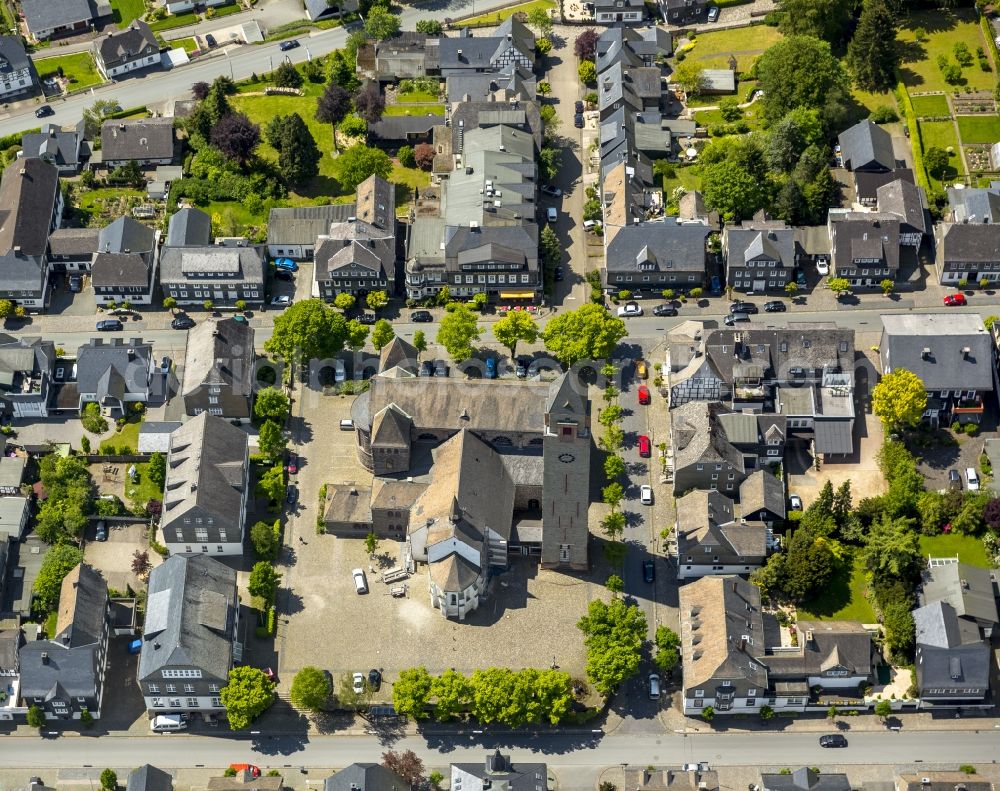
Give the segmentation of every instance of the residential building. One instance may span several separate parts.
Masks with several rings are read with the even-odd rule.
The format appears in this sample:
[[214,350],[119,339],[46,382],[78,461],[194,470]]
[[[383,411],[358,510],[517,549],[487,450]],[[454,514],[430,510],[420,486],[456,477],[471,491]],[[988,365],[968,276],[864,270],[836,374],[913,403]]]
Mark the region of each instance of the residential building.
[[991,181],[989,188],[967,187],[960,188],[952,186],[947,189],[949,203],[950,221],[956,223],[980,224],[1000,222],[1000,181]]
[[312,260],[318,239],[328,232],[332,223],[346,223],[351,217],[356,217],[357,207],[355,203],[314,206],[272,208],[269,212],[267,242],[267,253],[270,258],[285,257],[295,260]]
[[[137,162],[143,168],[159,165],[168,165],[173,162],[175,155],[175,136],[172,118],[150,118],[146,119],[134,119],[108,120],[103,123],[101,129],[101,137],[100,164],[109,169],[125,165],[132,161]],[[92,164],[98,164],[97,151],[91,158]]]
[[332,223],[324,234],[316,239],[313,295],[331,302],[338,293],[346,293],[361,297],[372,291],[383,290],[392,295],[395,290],[396,237],[395,188],[393,184],[373,174],[359,185],[357,193],[356,214],[348,218],[346,222]]
[[878,214],[894,215],[900,219],[899,234],[899,245],[919,248],[924,238],[931,230],[926,195],[923,189],[904,179],[898,179],[879,187],[876,192]]
[[88,0],[20,0],[21,11],[29,37],[37,42],[63,35],[70,35],[87,31],[91,26],[94,15],[93,8]]
[[770,528],[782,525],[786,517],[786,501],[784,480],[770,470],[760,469],[748,476],[740,486],[739,491],[740,514],[743,521],[749,523],[759,522]]
[[37,311],[46,307],[49,299],[49,284],[46,254],[48,236],[61,222],[64,203],[56,167],[36,157],[26,157],[14,160],[4,171],[0,183],[0,298],[8,299],[31,311]]
[[130,771],[127,778],[126,791],[173,791],[172,776],[167,772],[149,764],[145,764]]
[[14,496],[20,494],[23,481],[26,462],[26,457],[14,455],[10,456],[3,455],[0,459],[0,496]]
[[535,75],[526,68],[519,66],[508,66],[499,72],[469,73],[454,74],[446,79],[446,101],[451,104],[468,103],[472,104],[506,102],[534,102],[537,95],[537,83]]
[[852,287],[880,288],[883,280],[897,281],[900,262],[900,218],[894,214],[831,211],[828,216],[828,226],[831,242],[833,270],[830,276],[847,279]]
[[[31,499],[18,495],[0,496],[0,542],[8,538],[14,541],[21,541],[24,537],[29,518],[32,513]],[[0,571],[0,578],[5,574],[6,567]]]
[[60,175],[74,175],[78,173],[82,164],[90,155],[90,147],[84,137],[86,123],[82,120],[73,127],[63,128],[55,124],[43,124],[40,131],[23,134],[21,144],[23,157],[37,157],[54,165]]
[[719,791],[720,786],[717,772],[709,770],[706,763],[687,764],[682,767],[661,768],[650,766],[640,768],[629,765],[625,765],[623,787],[637,791]]
[[361,77],[382,82],[397,82],[403,79],[411,79],[440,74],[439,44],[440,36],[411,31],[399,31],[383,41],[370,41],[358,48],[357,69]]
[[603,74],[608,67],[623,58],[636,65],[653,66],[662,57],[669,56],[673,51],[671,33],[662,27],[650,26],[640,28],[621,26],[615,26],[601,31],[595,50],[595,61],[598,74]]
[[306,14],[310,21],[318,21],[330,19],[343,13],[353,13],[358,11],[359,5],[358,0],[345,0],[337,5],[332,5],[326,0],[304,0]]
[[159,250],[159,232],[125,215],[119,218],[101,230],[98,237],[98,248],[91,265],[91,281],[98,306],[126,302],[132,305],[151,305],[155,285]]
[[946,223],[939,226],[936,248],[936,268],[939,281],[942,285],[957,287],[978,284],[984,280],[991,287],[1000,280],[1000,225],[990,223],[966,224]]
[[198,552],[222,555],[240,555],[243,551],[243,535],[249,489],[249,459],[247,434],[224,419],[203,411],[172,434],[167,459],[167,468],[161,525],[163,544],[172,552]]
[[[771,530],[761,523],[745,523],[734,517],[734,505],[732,499],[718,491],[695,489],[678,498],[676,502],[677,576],[681,580],[710,575],[750,574],[764,564],[773,538]],[[761,470],[759,475],[770,475]]]
[[35,85],[32,64],[21,38],[17,36],[5,35],[0,37],[0,100],[7,102],[10,98],[34,89]]
[[602,284],[609,293],[617,293],[622,290],[633,292],[651,292],[656,295],[665,289],[684,289],[704,286],[706,282],[707,251],[706,241],[713,229],[701,223],[683,223],[667,218],[658,223],[642,223],[632,228],[622,228],[607,245],[606,265],[602,270]]
[[241,422],[251,419],[254,388],[254,330],[249,324],[231,319],[204,321],[188,331],[184,376],[181,392],[186,415],[198,415],[204,412],[227,419]]
[[370,763],[354,763],[328,777],[324,781],[324,791],[410,791],[411,786],[408,782],[391,770],[380,764]]
[[503,789],[507,791],[536,791],[547,786],[548,778],[547,765],[543,763],[513,763],[508,755],[502,755],[498,747],[493,754],[487,753],[484,763],[451,763],[450,788],[465,791],[488,791],[492,788]]
[[680,27],[706,22],[708,10],[710,3],[706,0],[659,0],[660,10],[664,20],[665,24]]
[[[680,588],[681,649],[683,664],[683,710],[686,715],[696,715],[709,706],[717,714],[757,712],[765,704],[775,711],[805,711],[810,704],[812,691],[815,687],[840,698],[858,696],[860,685],[873,681],[874,657],[871,636],[859,623],[845,621],[801,622],[797,623],[798,645],[783,636],[773,613],[762,611],[759,588],[736,576],[705,576]],[[826,711],[826,703],[816,702],[819,707]]]
[[960,616],[953,605],[944,600],[934,600],[913,611],[916,651],[916,684],[921,708],[987,706],[990,687],[991,646],[974,621]]
[[463,29],[458,36],[439,39],[439,58],[441,74],[445,77],[458,73],[469,72],[499,72],[511,65],[532,69],[534,65],[535,49],[535,36],[527,26],[511,17],[500,24],[491,36],[472,36],[472,30]]
[[980,423],[984,410],[983,396],[993,392],[994,385],[991,338],[979,314],[957,313],[916,314],[887,314],[882,316],[883,329],[879,349],[883,376],[902,368],[916,375],[924,385],[928,396],[923,418],[933,426],[947,425],[955,421],[962,423]]
[[80,563],[63,578],[54,637],[47,640],[31,640],[21,647],[19,655],[22,706],[39,706],[51,719],[79,719],[85,709],[95,719],[100,718],[104,687],[109,631],[109,601],[107,584],[98,571],[84,563]]
[[884,129],[866,119],[842,132],[839,137],[839,158],[846,169],[853,173],[857,203],[866,206],[874,206],[877,202],[877,192],[878,188],[898,179],[903,179],[913,183],[913,172],[905,168],[898,168],[890,134]]
[[49,235],[47,260],[50,271],[55,273],[66,272],[88,272],[94,257],[98,250],[98,241],[101,229],[88,227],[89,228],[58,228]]
[[994,791],[994,783],[986,780],[978,780],[966,773],[959,771],[934,771],[923,770],[913,774],[898,774],[895,783],[895,791],[954,791],[958,785],[965,786],[964,791]]
[[146,615],[137,678],[147,711],[152,715],[195,711],[207,716],[224,714],[225,709],[220,698],[220,690],[226,683],[235,658],[242,656],[242,646],[238,643],[239,607],[236,572],[205,554],[172,554],[164,562],[152,570],[149,577]]
[[93,51],[95,63],[105,79],[113,79],[127,73],[160,65],[160,47],[149,25],[142,20],[136,19],[124,30],[109,29],[106,34],[95,42]]
[[722,248],[726,261],[726,284],[735,291],[753,294],[772,292],[784,293],[785,285],[794,281],[805,253],[797,237],[797,229],[787,227],[784,221],[760,219],[740,225],[727,224],[722,231]]
[[369,127],[369,135],[371,139],[381,145],[389,146],[414,145],[432,142],[434,129],[442,123],[439,115],[405,115],[403,116],[385,116]]
[[18,337],[0,334],[0,412],[13,419],[31,419],[48,417],[48,405],[51,394],[53,372],[56,356],[54,343],[37,337]]
[[760,787],[765,791],[852,791],[852,785],[846,774],[834,772],[821,772],[805,766],[794,770],[790,773],[761,773],[761,780]]
[[103,414],[116,418],[124,415],[129,404],[149,402],[151,398],[154,363],[151,343],[143,343],[142,338],[113,338],[107,341],[97,338],[78,348],[77,354],[75,387],[77,395],[76,408],[82,410],[88,402],[99,403]]
[[990,570],[960,562],[955,558],[931,558],[922,574],[920,601],[925,605],[938,601],[945,602],[953,609],[957,617],[975,626],[985,638],[991,637],[994,630],[1000,623],[996,598],[996,582],[994,573]]
[[645,6],[643,0],[596,0],[594,12],[596,22],[603,24],[627,23],[636,24],[642,22],[645,16]]

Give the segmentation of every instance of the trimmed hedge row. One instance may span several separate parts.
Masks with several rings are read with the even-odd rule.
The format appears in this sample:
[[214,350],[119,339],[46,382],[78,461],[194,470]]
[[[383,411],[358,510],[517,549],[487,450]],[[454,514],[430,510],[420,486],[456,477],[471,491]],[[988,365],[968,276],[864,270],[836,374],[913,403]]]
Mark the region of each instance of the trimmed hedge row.
[[920,129],[914,109],[908,93],[901,77],[897,71],[897,99],[903,111],[910,134],[916,180],[919,186],[923,187],[927,194],[931,196],[931,189],[923,157],[923,147]]

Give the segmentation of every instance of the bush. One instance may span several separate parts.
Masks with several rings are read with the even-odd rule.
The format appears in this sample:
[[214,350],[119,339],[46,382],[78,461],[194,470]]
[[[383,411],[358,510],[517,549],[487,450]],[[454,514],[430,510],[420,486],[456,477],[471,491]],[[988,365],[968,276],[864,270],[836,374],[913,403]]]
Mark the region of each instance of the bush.
[[90,432],[96,434],[100,434],[106,432],[109,428],[107,422],[101,414],[100,406],[96,402],[91,402],[86,404],[81,412],[81,421],[85,429]]
[[416,166],[416,161],[413,149],[411,146],[405,145],[398,150],[398,159],[401,165],[405,167],[412,168]]
[[869,120],[877,124],[882,124],[895,122],[899,120],[899,116],[894,107],[887,105],[882,105],[874,110],[871,114]]

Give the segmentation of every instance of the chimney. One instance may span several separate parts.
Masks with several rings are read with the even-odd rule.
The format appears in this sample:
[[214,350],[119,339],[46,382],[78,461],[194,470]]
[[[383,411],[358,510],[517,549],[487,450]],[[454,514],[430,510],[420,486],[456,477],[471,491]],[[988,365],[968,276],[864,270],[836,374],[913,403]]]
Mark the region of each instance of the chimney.
[[46,665],[49,664],[49,654],[46,652],[42,652],[41,655],[41,659],[42,663]]
[[930,358],[931,353],[931,349],[928,347],[923,347],[921,354],[921,358],[925,360]]
[[971,354],[971,347],[966,346],[962,348],[961,352],[964,359],[968,359]]
[[127,355],[130,360],[135,358],[135,349],[133,348],[128,348],[127,353]]
[[25,168],[21,168],[19,171],[19,174],[23,176],[26,175],[26,170]]

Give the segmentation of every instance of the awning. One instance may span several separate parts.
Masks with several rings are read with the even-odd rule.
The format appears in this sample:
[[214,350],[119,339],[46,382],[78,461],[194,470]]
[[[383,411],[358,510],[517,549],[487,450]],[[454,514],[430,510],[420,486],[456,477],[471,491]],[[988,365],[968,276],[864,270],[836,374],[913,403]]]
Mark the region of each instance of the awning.
[[536,296],[534,291],[515,291],[513,292],[500,292],[499,296],[503,299],[532,299]]

